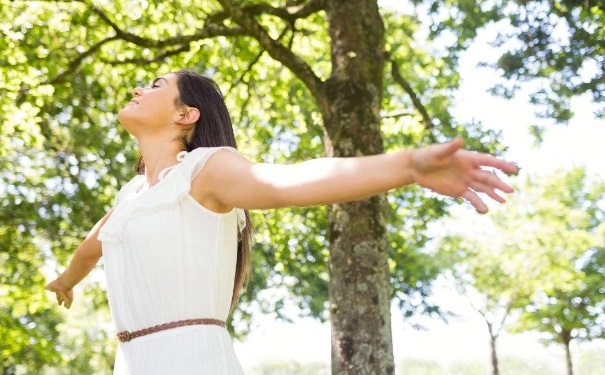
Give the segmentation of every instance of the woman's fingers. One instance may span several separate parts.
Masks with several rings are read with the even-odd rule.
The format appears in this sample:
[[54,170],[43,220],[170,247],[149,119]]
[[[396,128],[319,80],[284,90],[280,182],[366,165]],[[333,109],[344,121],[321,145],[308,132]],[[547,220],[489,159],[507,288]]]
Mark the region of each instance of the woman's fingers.
[[440,165],[444,159],[447,159],[451,157],[458,151],[459,151],[463,144],[463,138],[457,138],[448,143],[436,144],[420,149],[414,154],[418,155],[418,164],[421,170],[424,169],[431,169],[436,165]]
[[70,299],[66,294],[49,284],[49,285],[45,286],[46,289],[50,291],[55,293],[57,302],[59,306],[63,306],[68,309],[70,308],[71,304],[72,301]]
[[63,292],[59,292],[59,293],[61,297],[62,303],[63,301],[63,306],[69,309],[70,305],[71,305],[71,301],[69,297],[65,294]]
[[473,183],[470,187],[473,191],[480,193],[483,193],[487,195],[492,199],[500,203],[505,203],[505,199],[496,192],[496,190],[485,185],[477,182]]
[[477,194],[477,193],[470,189],[468,189],[462,196],[462,198],[466,200],[480,213],[487,213],[488,209],[484,202],[482,200]]
[[488,154],[476,154],[476,161],[479,165],[487,167],[491,167],[499,169],[508,174],[518,173],[518,167],[513,163],[511,163]]
[[59,306],[63,305],[65,308],[69,309],[71,305],[71,301],[69,299],[65,294],[58,292],[57,295],[58,302]]
[[[500,194],[505,193],[512,193],[514,189],[498,177],[495,172],[483,168],[494,168],[508,174],[518,173],[518,167],[514,164],[497,158],[489,154],[477,153],[461,149],[463,142],[462,138],[457,138],[452,141],[442,145],[433,151],[429,161],[433,161],[433,165],[429,162],[425,171],[426,177],[424,186],[440,193],[452,196],[459,196],[466,200],[480,213],[486,213],[489,209],[478,194],[482,193],[497,202],[504,203],[506,199]],[[466,185],[467,189],[460,195],[460,191],[453,188],[459,185]],[[435,178],[434,184],[431,178]]]
[[438,157],[446,157],[452,155],[462,147],[464,142],[462,138],[458,137],[456,138],[450,142],[441,145],[443,146],[439,151],[437,154]]
[[497,189],[503,192],[507,193],[511,193],[515,190],[503,181],[493,172],[485,170],[478,170],[473,173],[473,181],[482,185],[492,190]]

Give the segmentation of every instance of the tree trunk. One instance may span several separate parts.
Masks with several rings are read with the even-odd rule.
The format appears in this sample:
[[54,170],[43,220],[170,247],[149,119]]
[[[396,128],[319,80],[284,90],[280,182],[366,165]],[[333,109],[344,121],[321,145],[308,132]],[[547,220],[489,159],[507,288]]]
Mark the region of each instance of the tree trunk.
[[497,354],[496,349],[496,344],[497,336],[492,335],[490,331],[491,356],[492,370],[492,375],[499,375],[499,370]]
[[[385,221],[383,214],[386,202],[383,195],[358,202],[335,205],[330,208],[330,316],[332,327],[332,375],[345,374],[349,375],[374,374],[386,375],[394,374],[394,363],[390,319],[390,286]],[[328,155],[342,157],[375,154],[383,152],[383,141],[380,129],[380,112],[382,93],[382,78],[384,67],[384,28],[376,0],[335,0],[326,2],[332,53],[332,76],[326,81],[325,101],[321,107],[326,131],[326,146]]]
[[571,332],[564,331],[559,335],[561,335],[562,341],[565,347],[566,356],[567,372],[568,375],[573,375],[573,366],[570,348],[571,338]]

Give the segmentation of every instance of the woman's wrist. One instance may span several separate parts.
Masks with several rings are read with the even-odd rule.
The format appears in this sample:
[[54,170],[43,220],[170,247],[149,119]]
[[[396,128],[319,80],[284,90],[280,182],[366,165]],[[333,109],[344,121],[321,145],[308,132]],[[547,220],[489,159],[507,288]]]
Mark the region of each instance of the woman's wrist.
[[414,162],[413,164],[414,153],[418,150],[414,149],[405,150],[399,151],[398,160],[398,166],[397,170],[401,171],[402,175],[402,186],[405,186],[415,184],[417,181],[416,176],[416,172],[414,169]]
[[55,285],[56,286],[62,290],[67,291],[72,290],[75,285],[69,282],[68,278],[66,275],[67,270],[66,270],[58,276],[54,283]]

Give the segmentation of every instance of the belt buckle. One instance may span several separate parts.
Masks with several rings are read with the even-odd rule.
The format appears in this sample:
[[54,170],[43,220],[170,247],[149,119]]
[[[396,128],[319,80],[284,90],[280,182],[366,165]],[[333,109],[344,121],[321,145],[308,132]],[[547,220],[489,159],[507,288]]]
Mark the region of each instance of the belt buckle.
[[127,342],[131,340],[132,338],[130,332],[126,331],[121,332],[117,333],[118,340],[121,342]]

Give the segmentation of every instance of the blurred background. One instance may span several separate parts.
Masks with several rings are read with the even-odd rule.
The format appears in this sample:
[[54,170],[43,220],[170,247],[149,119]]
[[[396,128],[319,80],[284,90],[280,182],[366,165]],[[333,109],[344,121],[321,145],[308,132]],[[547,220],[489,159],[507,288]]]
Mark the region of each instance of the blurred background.
[[[378,95],[379,123],[366,133],[379,132],[378,142],[385,151],[414,147],[463,135],[469,149],[492,152],[520,165],[518,176],[501,176],[517,188],[504,206],[490,205],[490,214],[479,215],[462,202],[411,187],[389,193],[378,206],[384,216],[390,286],[385,316],[390,318],[395,374],[491,374],[596,375],[605,373],[605,146],[605,7],[598,1],[436,1],[365,1],[363,9],[375,7],[384,30],[369,22],[362,24],[370,45],[388,53],[376,70],[381,72],[382,93]],[[327,123],[314,81],[301,66],[309,67],[319,82],[330,82],[340,71],[334,59],[339,53],[331,46],[347,36],[329,32],[340,22],[354,24],[355,15],[328,18],[346,5],[327,7],[324,1],[161,1],[0,1],[0,52],[0,366],[3,374],[111,374],[116,342],[105,295],[102,263],[75,290],[76,300],[70,310],[59,309],[42,286],[64,268],[86,232],[110,208],[118,188],[133,176],[137,150],[135,141],[119,125],[114,115],[128,100],[133,87],[149,84],[154,77],[187,66],[216,79],[224,94],[233,119],[241,153],[253,161],[290,163],[323,156],[343,149]],[[247,374],[337,374],[331,356],[332,323],[328,291],[351,286],[336,284],[329,276],[330,253],[338,251],[330,241],[330,208],[312,207],[254,212],[253,270],[248,287],[230,321],[236,351]],[[232,10],[238,7],[291,55],[261,41]],[[360,142],[358,154],[376,152]],[[351,140],[365,135],[354,129]]]

